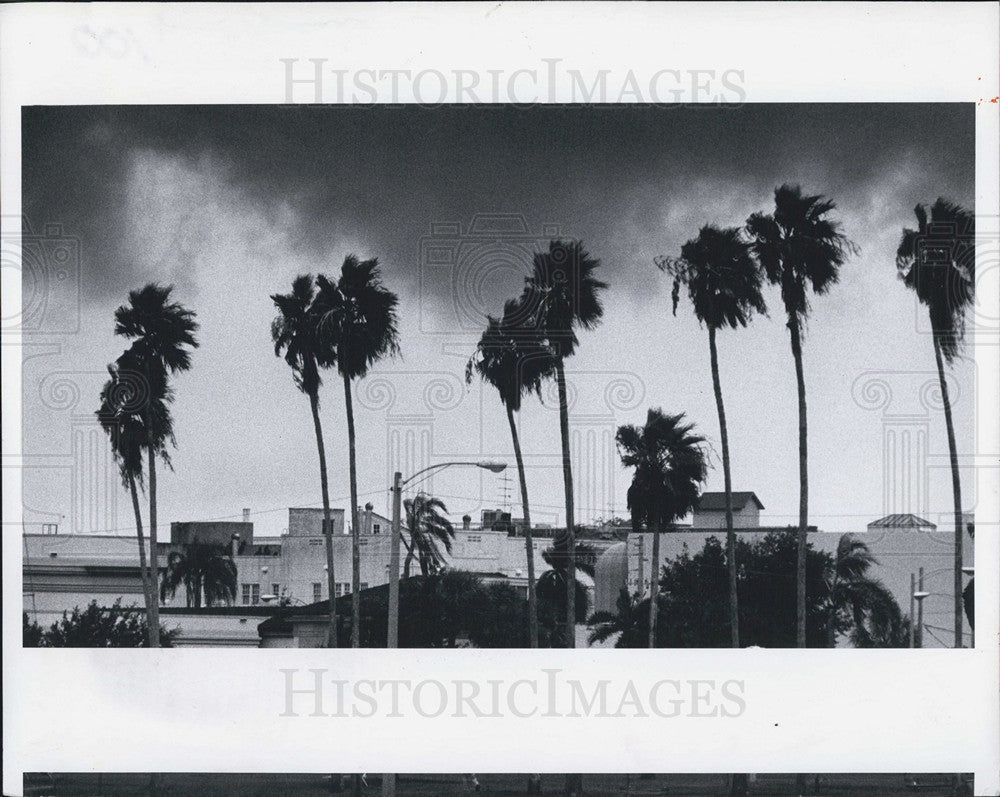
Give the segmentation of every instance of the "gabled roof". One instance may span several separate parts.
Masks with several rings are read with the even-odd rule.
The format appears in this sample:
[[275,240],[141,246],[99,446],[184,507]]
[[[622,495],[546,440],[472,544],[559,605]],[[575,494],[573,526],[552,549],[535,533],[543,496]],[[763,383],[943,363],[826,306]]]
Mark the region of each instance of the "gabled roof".
[[925,528],[936,529],[936,525],[911,513],[903,514],[891,514],[867,524],[869,528],[903,527],[916,528]]
[[[695,510],[708,511],[725,511],[725,492],[703,492]],[[748,502],[753,501],[759,510],[765,508],[754,492],[750,491],[732,492],[732,507],[735,512],[744,508]]]

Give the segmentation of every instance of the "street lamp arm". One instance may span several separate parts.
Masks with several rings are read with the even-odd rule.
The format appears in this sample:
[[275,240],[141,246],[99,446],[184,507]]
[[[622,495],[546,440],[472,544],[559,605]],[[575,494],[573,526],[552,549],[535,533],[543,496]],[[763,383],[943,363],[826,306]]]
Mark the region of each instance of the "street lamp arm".
[[404,487],[419,476],[434,470],[442,469],[451,466],[471,466],[478,467],[490,470],[494,472],[500,472],[506,468],[506,463],[487,461],[474,462],[468,461],[451,461],[431,465],[420,470],[401,482],[399,486]]

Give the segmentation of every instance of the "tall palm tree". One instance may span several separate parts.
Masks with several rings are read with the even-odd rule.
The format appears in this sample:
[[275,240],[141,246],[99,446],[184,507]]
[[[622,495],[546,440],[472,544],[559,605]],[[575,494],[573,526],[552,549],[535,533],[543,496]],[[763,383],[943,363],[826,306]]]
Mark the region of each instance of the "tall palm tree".
[[773,214],[755,213],[750,216],[746,225],[752,251],[770,283],[778,285],[787,315],[798,392],[800,493],[796,577],[796,638],[798,647],[806,647],[806,541],[808,522],[807,414],[802,357],[802,332],[810,310],[809,289],[817,295],[824,295],[838,281],[840,268],[850,254],[857,252],[857,247],[840,232],[840,225],[827,215],[836,207],[833,202],[819,195],[803,195],[800,187],[785,184],[775,190],[775,208]]
[[403,540],[407,553],[404,565],[404,578],[409,578],[412,563],[415,557],[418,561],[422,575],[426,576],[441,570],[447,561],[441,552],[439,545],[444,547],[445,551],[450,554],[455,533],[452,524],[446,517],[447,509],[442,500],[432,497],[420,491],[414,498],[405,500],[406,529],[410,541]]
[[466,380],[470,383],[474,372],[496,389],[506,410],[519,477],[525,535],[528,587],[529,631],[530,648],[538,648],[538,622],[534,559],[534,547],[525,472],[515,414],[520,411],[523,396],[533,392],[540,395],[542,380],[552,374],[553,365],[549,350],[539,338],[535,330],[526,324],[527,317],[519,301],[509,300],[505,305],[502,319],[488,317],[487,326],[466,369]]
[[[109,438],[112,455],[117,465],[123,485],[129,492],[131,498],[139,550],[140,572],[147,622],[147,635],[152,625],[152,604],[155,600],[155,588],[148,568],[137,485],[141,486],[144,480],[143,467],[143,446],[145,438],[145,425],[138,411],[141,407],[141,385],[123,375],[117,363],[107,365],[110,377],[101,390],[99,407],[96,414],[99,423]],[[153,640],[147,640],[151,647]]]
[[624,425],[617,430],[616,441],[622,463],[625,467],[634,468],[633,480],[628,490],[627,499],[634,531],[640,532],[644,525],[653,534],[652,561],[650,572],[650,602],[648,640],[649,647],[655,647],[660,572],[660,535],[671,525],[689,513],[696,505],[706,476],[707,460],[704,448],[705,439],[694,433],[693,425],[684,422],[684,414],[666,415],[660,409],[650,408],[644,426]]
[[336,352],[336,364],[343,381],[349,443],[349,463],[352,529],[352,647],[360,647],[360,531],[357,480],[355,430],[351,380],[364,377],[372,364],[387,356],[394,356],[399,352],[397,318],[398,296],[384,287],[376,258],[361,261],[351,253],[343,262],[339,278],[335,283],[321,274],[317,278],[318,289],[316,299],[319,336],[326,346]]
[[186,589],[187,606],[201,608],[203,596],[206,607],[221,603],[231,604],[235,600],[237,584],[237,570],[229,550],[225,545],[217,544],[195,543],[185,546],[184,551],[174,551],[169,554],[167,567],[160,591],[161,600],[173,596],[182,583]]
[[957,451],[950,399],[944,368],[945,364],[951,365],[958,356],[964,339],[966,315],[975,302],[975,219],[971,212],[940,197],[929,209],[919,204],[914,210],[918,223],[917,230],[904,229],[897,252],[896,263],[899,275],[907,287],[915,291],[919,301],[927,306],[932,329],[932,337],[946,424],[951,464],[954,508],[955,545],[954,552],[954,621],[955,647],[962,647],[962,503]]
[[331,516],[325,448],[319,411],[319,389],[322,384],[319,367],[331,362],[329,350],[321,345],[317,331],[316,317],[313,306],[315,292],[312,275],[299,275],[293,282],[291,294],[275,294],[270,296],[279,313],[272,322],[271,331],[276,356],[283,357],[292,370],[295,385],[309,398],[318,452],[324,521],[323,525],[326,553],[327,587],[329,602],[329,619],[327,633],[327,647],[337,647],[337,637],[335,575]]
[[721,229],[707,224],[700,231],[698,237],[684,244],[679,258],[659,258],[656,265],[674,276],[672,293],[673,311],[676,316],[681,286],[685,285],[697,317],[708,329],[711,369],[721,437],[724,478],[731,643],[734,648],[740,647],[737,584],[736,548],[732,503],[732,484],[728,432],[719,373],[716,333],[718,329],[746,327],[754,311],[765,315],[766,307],[761,291],[761,274],[738,227]]
[[[570,452],[567,394],[565,372],[565,358],[574,354],[578,341],[576,329],[594,329],[604,313],[599,293],[608,286],[595,276],[600,261],[587,254],[580,242],[550,241],[548,251],[534,253],[532,274],[527,277],[522,303],[529,323],[540,335],[551,351],[558,391],[564,489],[570,564],[569,570],[573,571],[572,560],[575,555],[575,527],[573,485]],[[565,647],[575,647],[576,594],[573,580],[567,578]]]
[[827,591],[825,601],[829,616],[828,629],[828,646],[835,647],[838,630],[850,628],[852,640],[856,647],[899,646],[905,637],[903,620],[899,606],[891,592],[870,574],[871,568],[878,564],[866,543],[850,534],[845,534],[840,537],[835,558],[824,579]]
[[[142,413],[146,430],[149,510],[150,569],[154,587],[159,577],[157,542],[157,490],[155,461],[158,455],[165,459],[167,442],[173,443],[172,435],[168,438],[162,437],[157,429],[157,412],[169,412],[167,406],[172,398],[169,376],[190,370],[191,350],[197,347],[195,313],[179,303],[170,301],[171,287],[151,283],[129,293],[128,302],[115,310],[115,334],[132,341],[125,355],[145,379],[149,398]],[[151,645],[159,646],[159,601],[154,599],[151,629]]]

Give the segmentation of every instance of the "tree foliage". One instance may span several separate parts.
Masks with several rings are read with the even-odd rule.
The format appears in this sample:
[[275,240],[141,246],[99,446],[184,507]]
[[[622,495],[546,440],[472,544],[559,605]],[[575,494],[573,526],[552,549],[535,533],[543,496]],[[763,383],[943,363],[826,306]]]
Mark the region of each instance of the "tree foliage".
[[[109,607],[101,607],[93,600],[82,610],[77,606],[70,612],[64,612],[62,618],[47,629],[43,629],[35,622],[29,620],[27,613],[23,613],[23,646],[28,647],[112,647],[135,648],[149,646],[145,613],[136,607],[122,607],[120,597]],[[171,647],[179,632],[176,628],[169,630],[160,625],[160,647]]]

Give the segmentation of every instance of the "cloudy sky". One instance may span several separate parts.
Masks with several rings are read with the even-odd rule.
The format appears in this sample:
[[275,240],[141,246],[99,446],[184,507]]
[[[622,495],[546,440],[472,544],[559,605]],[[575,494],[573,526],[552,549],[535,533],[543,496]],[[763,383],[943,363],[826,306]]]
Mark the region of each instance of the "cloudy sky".
[[[770,209],[774,187],[786,181],[834,199],[845,233],[861,247],[830,294],[815,301],[804,347],[810,430],[811,521],[830,531],[858,530],[885,509],[924,511],[945,526],[951,500],[944,423],[924,387],[936,374],[924,313],[895,277],[894,254],[902,226],[913,224],[913,205],[943,196],[971,207],[974,201],[974,115],[972,106],[885,104],[668,108],[609,106],[573,107],[70,107],[25,109],[23,117],[23,198],[27,223],[45,247],[61,235],[80,251],[55,280],[49,267],[25,271],[25,324],[38,330],[24,351],[25,519],[70,523],[75,495],[108,502],[88,481],[96,470],[72,435],[87,426],[109,363],[124,347],[113,335],[112,313],[132,289],[152,280],[175,285],[176,299],[198,312],[201,342],[191,372],[177,379],[175,471],[159,481],[162,521],[234,517],[250,506],[258,535],[282,532],[289,506],[319,505],[317,455],[307,402],[270,345],[271,293],[287,291],[297,273],[336,272],[347,253],[380,258],[386,284],[399,294],[402,355],[358,385],[359,491],[384,512],[395,441],[403,440],[405,470],[421,458],[405,447],[418,444],[430,460],[513,458],[506,418],[495,395],[462,379],[484,317],[520,290],[529,253],[555,234],[578,239],[603,265],[605,321],[582,339],[568,367],[578,439],[578,521],[624,512],[628,477],[607,445],[617,423],[641,423],[649,406],[686,414],[714,444],[708,489],[723,489],[706,335],[684,303],[672,317],[669,282],[652,264],[656,255],[673,253],[704,224],[740,225],[751,212]],[[798,497],[795,379],[779,295],[768,288],[769,318],[756,318],[750,329],[720,335],[720,366],[729,419],[734,488],[758,493],[771,524],[795,523]],[[526,404],[521,423],[533,517],[543,523],[563,519],[555,390]],[[883,429],[900,421],[929,431],[928,495],[905,506],[886,498]],[[456,518],[503,501],[504,483],[496,475],[453,469],[432,482]],[[347,504],[346,426],[341,383],[331,374],[321,396],[334,505]],[[954,367],[960,453],[972,453],[972,358]],[[116,519],[98,513],[77,522],[78,530],[131,530],[131,515],[122,492]],[[875,377],[892,391],[891,403],[883,407]],[[519,515],[516,474],[511,471],[511,502]]]

